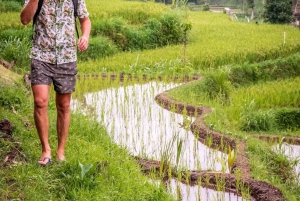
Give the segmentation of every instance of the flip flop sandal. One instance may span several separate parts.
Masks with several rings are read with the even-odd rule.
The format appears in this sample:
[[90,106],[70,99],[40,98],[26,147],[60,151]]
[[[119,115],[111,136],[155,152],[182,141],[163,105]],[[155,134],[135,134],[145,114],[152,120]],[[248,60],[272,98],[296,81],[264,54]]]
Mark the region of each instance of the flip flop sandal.
[[48,157],[46,157],[44,158],[39,160],[38,162],[45,162],[43,161],[48,160],[47,163],[44,164],[38,163],[42,166],[46,166],[52,164],[52,159]]

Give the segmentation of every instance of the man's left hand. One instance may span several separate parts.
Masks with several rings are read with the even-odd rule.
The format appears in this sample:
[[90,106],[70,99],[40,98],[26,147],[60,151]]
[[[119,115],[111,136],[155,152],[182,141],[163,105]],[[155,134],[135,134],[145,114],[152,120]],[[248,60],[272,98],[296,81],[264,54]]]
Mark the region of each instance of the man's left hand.
[[78,48],[80,52],[81,50],[81,52],[86,50],[88,47],[88,38],[84,36],[83,36],[79,38],[78,41]]

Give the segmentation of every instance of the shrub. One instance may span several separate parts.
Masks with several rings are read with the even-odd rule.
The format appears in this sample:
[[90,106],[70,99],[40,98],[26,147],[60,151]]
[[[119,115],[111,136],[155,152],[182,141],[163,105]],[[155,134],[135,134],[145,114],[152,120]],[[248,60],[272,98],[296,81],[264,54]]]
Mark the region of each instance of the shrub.
[[297,108],[284,108],[266,111],[261,110],[257,111],[256,112],[254,107],[250,111],[251,104],[249,104],[249,108],[244,108],[244,110],[242,113],[240,121],[241,129],[241,130],[249,132],[250,131],[269,131],[273,129],[279,130],[290,130],[294,131],[299,129],[300,127],[300,110]]
[[264,11],[263,16],[265,21],[268,22],[275,24],[282,24],[289,23],[293,21],[293,12],[292,5],[290,0],[267,0],[266,2]]
[[22,7],[20,3],[15,1],[0,1],[0,11],[3,12],[20,12],[22,9]]
[[91,33],[92,36],[106,36],[111,39],[120,50],[125,51],[142,50],[154,48],[174,44],[179,44],[184,36],[183,30],[181,26],[181,17],[176,13],[165,13],[159,19],[154,18],[150,19],[146,22],[144,26],[133,26],[128,24],[121,18],[116,18],[116,17],[99,21],[93,24],[93,29]]
[[9,37],[9,39],[4,39],[0,41],[0,49],[2,50],[0,53],[0,58],[1,58],[9,62],[10,62],[14,61],[15,63],[14,70],[19,71],[17,70],[24,71],[28,71],[30,66],[29,53],[30,53],[31,41],[26,38],[21,39],[16,37]]
[[298,130],[300,127],[300,109],[295,108],[283,108],[275,112],[275,121],[278,128],[278,129],[283,130]]
[[89,44],[89,46],[87,50],[83,52],[79,52],[78,55],[78,60],[85,61],[86,61],[89,59],[93,59],[101,58],[112,55],[118,52],[118,49],[116,45],[111,42],[108,38],[101,36],[97,36],[99,37],[94,37],[90,39]]
[[161,24],[161,33],[163,37],[163,44],[161,45],[179,44],[182,40],[183,35],[183,31],[181,28],[181,20],[179,15],[175,13],[167,13],[163,15],[162,16],[159,20]]
[[209,11],[210,9],[210,8],[209,4],[206,4],[202,6],[202,11]]
[[242,117],[240,120],[241,130],[249,132],[250,131],[268,131],[272,129],[274,121],[273,122],[273,117],[272,113],[268,112],[260,111],[255,112],[253,111],[254,112],[244,113],[243,113]]
[[247,85],[261,81],[268,81],[277,80],[296,77],[300,75],[300,65],[299,67],[300,58],[298,53],[290,56],[286,58],[279,58],[275,60],[270,61],[266,61],[256,64],[252,64],[246,63],[241,66],[234,66],[231,68],[231,72],[228,77],[231,83],[236,86],[239,85]]
[[209,73],[205,78],[203,82],[204,86],[204,89],[211,99],[217,98],[224,99],[228,99],[231,88],[231,86],[230,82],[227,81],[228,72],[224,70],[219,70],[221,71]]

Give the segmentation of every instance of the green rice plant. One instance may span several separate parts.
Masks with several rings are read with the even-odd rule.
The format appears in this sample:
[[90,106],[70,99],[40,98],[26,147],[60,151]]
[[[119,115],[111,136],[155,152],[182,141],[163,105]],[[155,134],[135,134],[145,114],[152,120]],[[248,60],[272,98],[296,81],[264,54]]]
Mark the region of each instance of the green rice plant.
[[231,174],[232,170],[233,164],[236,158],[236,155],[234,149],[230,149],[232,148],[229,146],[228,147],[228,157],[227,162],[229,171]]
[[143,23],[146,20],[154,16],[158,17],[161,13],[171,10],[168,6],[162,4],[158,4],[151,2],[122,1],[120,0],[111,0],[109,6],[105,0],[101,0],[97,1],[87,0],[86,3],[92,20],[100,18],[109,18],[115,16],[119,16],[129,21],[130,23],[135,24]]
[[217,159],[219,163],[220,163],[222,168],[221,167],[221,172],[224,173],[226,173],[226,169],[227,167],[225,159],[221,158],[217,156]]
[[0,30],[11,29],[21,29],[29,27],[31,27],[31,25],[24,26],[20,21],[20,13],[18,12],[1,12],[0,14],[1,18],[0,25]]
[[[241,87],[234,91],[231,95],[231,101],[238,103],[239,101],[239,105],[248,104],[251,102],[254,102],[250,104],[256,109],[260,108],[265,109],[283,107],[297,107],[300,100],[300,92],[298,88],[293,86],[297,86],[300,84],[300,80],[297,76],[297,78],[278,81],[275,81],[263,83],[259,83],[259,84],[247,87]],[[254,104],[255,101],[255,106]]]

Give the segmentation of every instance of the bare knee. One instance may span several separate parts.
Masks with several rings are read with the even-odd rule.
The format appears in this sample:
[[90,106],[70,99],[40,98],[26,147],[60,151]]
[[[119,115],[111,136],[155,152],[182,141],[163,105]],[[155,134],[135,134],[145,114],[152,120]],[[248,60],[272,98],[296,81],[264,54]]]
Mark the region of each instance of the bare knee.
[[34,102],[34,106],[36,110],[40,110],[47,109],[48,105],[48,101],[47,99],[35,98]]
[[57,103],[56,107],[58,112],[65,114],[70,112],[70,103],[66,102],[67,103]]
[[56,97],[56,107],[58,112],[64,114],[66,114],[70,112],[70,106],[71,94],[57,94]]

